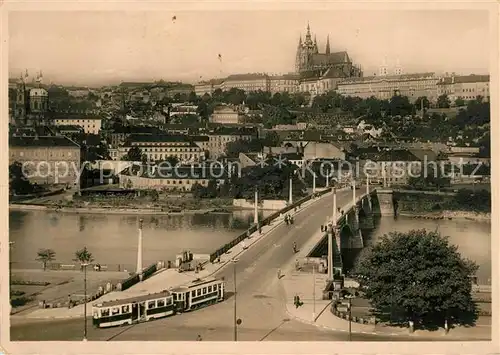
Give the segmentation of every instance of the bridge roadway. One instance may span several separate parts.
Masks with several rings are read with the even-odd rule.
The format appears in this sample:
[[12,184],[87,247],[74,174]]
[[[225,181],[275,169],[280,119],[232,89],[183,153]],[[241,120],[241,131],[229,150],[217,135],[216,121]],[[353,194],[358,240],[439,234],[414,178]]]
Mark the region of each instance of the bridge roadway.
[[[293,260],[292,242],[296,242],[299,249],[316,232],[332,212],[332,195],[328,194],[305,209],[296,216],[294,225],[281,224],[268,235],[241,254],[236,265],[237,303],[237,317],[242,319],[242,324],[238,328],[238,341],[260,341],[264,340],[285,341],[339,341],[347,340],[347,332],[326,330],[288,318],[285,308],[285,296],[277,276],[277,270]],[[199,333],[205,341],[233,341],[234,301],[233,265],[228,265],[214,276],[226,278],[227,283],[226,288],[229,293],[227,300],[219,304],[192,312],[136,325],[109,329],[94,329],[89,318],[88,340],[109,340],[194,341]],[[84,319],[67,320],[15,320],[11,326],[11,340],[82,340]],[[411,340],[416,338],[381,336],[366,334],[353,334],[353,340],[378,341]],[[338,191],[337,206],[345,206],[352,198],[352,191]],[[363,187],[358,193],[365,191]]]

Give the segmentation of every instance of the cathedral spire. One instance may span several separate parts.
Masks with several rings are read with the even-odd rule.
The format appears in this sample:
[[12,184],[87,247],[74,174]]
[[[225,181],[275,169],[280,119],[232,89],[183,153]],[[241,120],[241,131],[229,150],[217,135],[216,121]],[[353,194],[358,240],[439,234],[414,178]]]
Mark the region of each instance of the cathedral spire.
[[298,46],[301,47],[302,45],[302,37],[300,34],[299,39],[299,41]]
[[329,35],[327,35],[327,40],[325,52],[326,54],[330,54],[330,48]]
[[311,40],[310,26],[308,21],[307,29],[306,38],[306,42]]

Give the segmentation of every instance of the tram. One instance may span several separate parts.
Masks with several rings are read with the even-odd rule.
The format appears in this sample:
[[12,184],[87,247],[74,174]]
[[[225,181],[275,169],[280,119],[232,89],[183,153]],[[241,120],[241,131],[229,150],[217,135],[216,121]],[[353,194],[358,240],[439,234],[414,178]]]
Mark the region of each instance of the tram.
[[213,278],[204,280],[198,279],[190,283],[169,291],[165,290],[158,293],[145,295],[119,300],[108,301],[92,305],[93,323],[94,327],[101,328],[111,327],[143,322],[158,318],[161,318],[192,310],[219,302],[224,301],[224,281],[218,279]]
[[176,313],[180,313],[190,311],[212,304],[223,301],[224,299],[224,281],[212,278],[204,280],[199,279],[195,280],[190,284],[187,284],[171,290],[174,300]]

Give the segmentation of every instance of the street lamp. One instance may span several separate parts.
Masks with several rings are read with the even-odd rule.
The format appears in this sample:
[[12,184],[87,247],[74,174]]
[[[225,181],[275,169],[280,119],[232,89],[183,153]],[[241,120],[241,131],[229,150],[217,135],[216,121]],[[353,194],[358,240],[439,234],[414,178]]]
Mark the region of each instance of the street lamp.
[[80,265],[83,267],[84,271],[84,332],[83,341],[87,341],[87,278],[86,276],[88,263],[84,263]]
[[233,273],[234,293],[234,340],[236,343],[237,339],[237,328],[238,324],[241,324],[241,320],[237,319],[237,294],[236,289],[237,291],[236,278],[236,266],[238,259],[232,259],[233,267]]
[[9,241],[9,287],[11,286],[12,272],[12,251],[13,245],[16,243],[13,241]]
[[316,265],[313,264],[313,322],[315,322],[316,318],[316,272],[315,274]]
[[355,297],[351,294],[349,294],[344,297],[348,299],[348,308],[349,326],[349,336],[348,340],[351,341],[352,332],[351,332],[352,314],[352,305],[351,300]]

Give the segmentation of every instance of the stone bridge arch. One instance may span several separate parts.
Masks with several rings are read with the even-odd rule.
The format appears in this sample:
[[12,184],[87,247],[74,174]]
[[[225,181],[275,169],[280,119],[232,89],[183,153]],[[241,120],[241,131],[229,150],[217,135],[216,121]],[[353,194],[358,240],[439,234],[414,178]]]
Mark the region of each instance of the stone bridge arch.
[[343,249],[350,248],[352,244],[352,241],[354,237],[354,233],[350,225],[348,224],[343,224],[340,228],[339,232],[340,234],[340,239],[341,249]]

